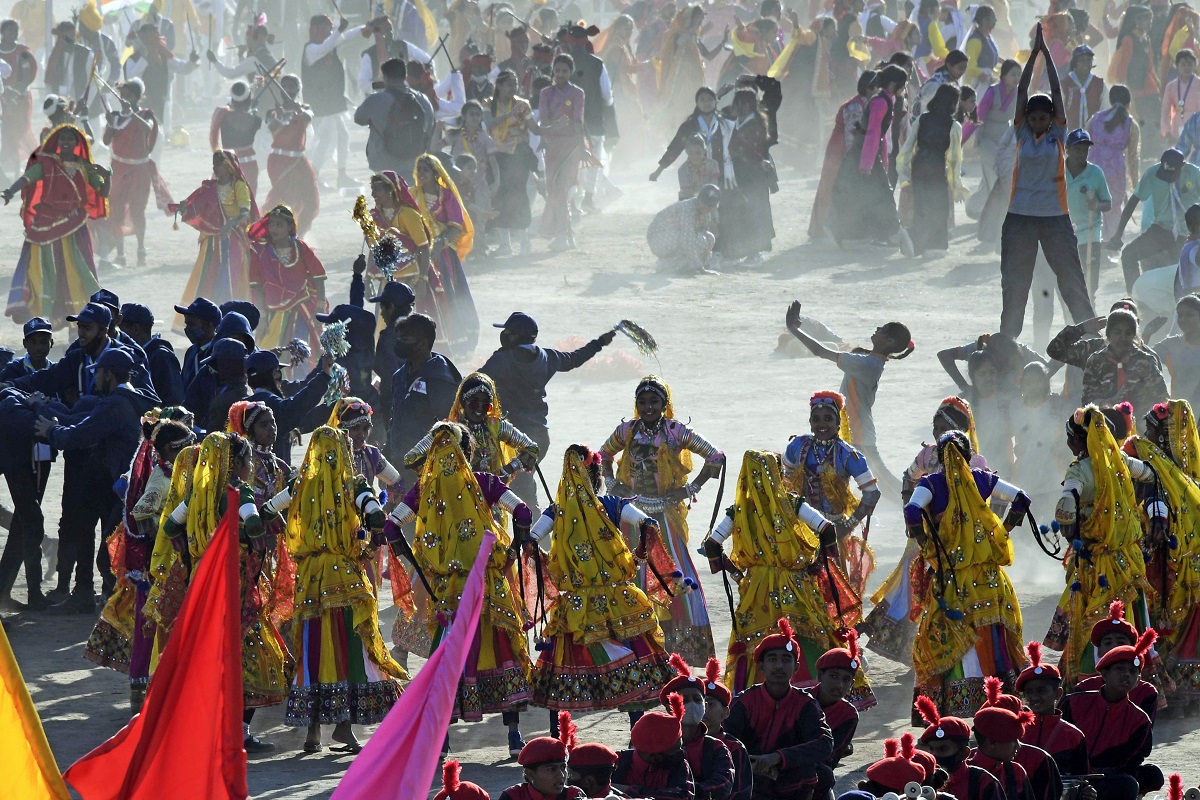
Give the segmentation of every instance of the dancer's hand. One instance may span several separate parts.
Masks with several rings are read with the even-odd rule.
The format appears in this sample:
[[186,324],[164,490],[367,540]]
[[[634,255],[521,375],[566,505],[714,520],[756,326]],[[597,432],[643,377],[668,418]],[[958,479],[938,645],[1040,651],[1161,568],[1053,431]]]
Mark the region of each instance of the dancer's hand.
[[663,169],[661,166],[656,169],[650,174],[649,179],[651,182],[655,182],[662,175]]
[[366,271],[366,259],[365,254],[359,254],[353,264],[353,274],[360,275]]
[[789,330],[799,330],[801,325],[802,311],[802,303],[797,300],[791,303],[787,311],[785,319],[786,325]]

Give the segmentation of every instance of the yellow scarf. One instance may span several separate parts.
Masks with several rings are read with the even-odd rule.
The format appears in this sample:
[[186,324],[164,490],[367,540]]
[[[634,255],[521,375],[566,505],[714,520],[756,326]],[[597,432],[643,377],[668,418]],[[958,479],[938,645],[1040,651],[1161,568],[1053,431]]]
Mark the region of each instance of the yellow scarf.
[[1168,426],[1171,452],[1179,468],[1194,481],[1200,482],[1200,437],[1197,432],[1197,426],[1192,408],[1187,400],[1169,400],[1167,404],[1170,411]]
[[289,550],[298,556],[324,552],[355,558],[362,554],[365,542],[357,536],[363,523],[355,506],[355,478],[348,436],[344,431],[328,426],[322,426],[314,431],[297,477],[288,516],[286,532]]
[[[473,249],[474,235],[474,226],[466,207],[462,200],[456,185],[449,175],[439,159],[435,156],[427,153],[419,157],[417,161],[429,164],[436,174],[435,187],[423,187],[414,169],[414,195],[421,214],[435,236],[440,235],[447,226],[444,222],[436,219],[428,204],[425,189],[437,190],[440,196],[441,192],[449,190],[457,202],[463,217],[462,231],[454,246],[460,261],[464,260]],[[484,169],[485,165],[480,163],[480,169]]]
[[222,509],[231,477],[230,471],[231,447],[235,435],[222,432],[214,432],[205,437],[200,447],[188,502],[187,531],[189,551],[194,560],[201,557],[206,550],[209,539],[221,521]]
[[[1155,627],[1168,632],[1163,638],[1169,640],[1187,633],[1177,628],[1200,601],[1200,570],[1195,563],[1196,552],[1200,545],[1200,488],[1180,466],[1149,440],[1137,436],[1134,440],[1137,457],[1150,465],[1157,474],[1173,516],[1170,533],[1176,538],[1176,547],[1169,550],[1170,565],[1166,571],[1172,578],[1167,596],[1152,604]],[[1158,558],[1158,545],[1152,558]],[[1172,644],[1160,638],[1162,645]]]

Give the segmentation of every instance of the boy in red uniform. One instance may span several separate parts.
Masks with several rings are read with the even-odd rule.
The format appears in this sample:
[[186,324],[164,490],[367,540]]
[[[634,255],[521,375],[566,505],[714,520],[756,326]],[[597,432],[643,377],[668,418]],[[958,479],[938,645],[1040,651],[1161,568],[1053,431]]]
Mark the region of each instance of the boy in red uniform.
[[433,800],[491,800],[489,793],[481,787],[474,783],[461,781],[461,767],[459,762],[455,760],[449,760],[444,763],[442,772],[443,788],[434,796]]
[[1016,760],[1025,725],[1032,721],[1032,714],[1021,709],[1020,701],[1012,696],[1002,700],[1000,678],[986,677],[985,681],[986,701],[974,716],[973,726],[977,747],[968,757],[966,763],[986,770],[1001,782],[1007,800],[1037,800],[1025,770]]
[[1152,722],[1143,709],[1133,702],[1130,695],[1136,685],[1150,649],[1158,635],[1152,628],[1146,630],[1133,645],[1121,645],[1110,650],[1096,663],[1104,684],[1097,690],[1071,693],[1062,702],[1063,719],[1076,725],[1086,738],[1091,769],[1104,775],[1104,779],[1095,783],[1101,800],[1126,800],[1162,788],[1164,780],[1161,770],[1155,765],[1143,763],[1153,749]]
[[724,731],[723,726],[729,715],[729,707],[732,700],[732,693],[721,681],[722,665],[716,658],[709,658],[706,667],[706,677],[704,683],[706,706],[704,720],[705,725],[712,735],[724,743],[730,753],[734,769],[734,786],[728,800],[751,800],[753,787],[752,763],[744,745],[737,739]]
[[866,768],[866,781],[859,782],[859,790],[871,793],[876,797],[881,797],[890,792],[903,797],[909,783],[923,784],[926,779],[926,768],[915,759],[915,743],[913,735],[905,732],[901,740],[885,739],[884,744],[885,757]]
[[569,753],[568,776],[569,785],[580,789],[586,798],[607,798],[614,796],[611,784],[612,777],[618,758],[617,752],[602,744],[596,743],[588,743],[574,747]]
[[1041,642],[1029,642],[1026,649],[1031,662],[1016,679],[1015,687],[1024,703],[1034,715],[1033,721],[1026,725],[1021,740],[1023,745],[1035,746],[1049,753],[1056,763],[1061,776],[1076,776],[1088,774],[1090,770],[1085,736],[1079,729],[1063,719],[1056,707],[1062,695],[1062,675],[1055,666],[1043,663]]
[[830,757],[818,767],[818,783],[813,796],[823,799],[831,795],[835,783],[833,769],[837,767],[842,759],[853,754],[853,739],[859,720],[859,712],[846,698],[851,693],[860,665],[857,630],[849,629],[847,633],[847,647],[829,649],[815,662],[818,684],[807,691],[818,701],[833,736],[833,751]]
[[703,720],[706,709],[704,682],[692,674],[691,668],[681,656],[673,653],[669,659],[677,674],[660,689],[660,702],[669,710],[668,697],[677,692],[683,700],[684,708],[681,729],[686,758],[691,769],[696,800],[726,800],[732,791],[734,783],[734,769],[731,755],[723,742],[710,734]]
[[920,744],[936,758],[938,764],[949,776],[949,780],[939,791],[952,795],[959,800],[1006,800],[1003,789],[998,781],[992,774],[981,768],[967,763],[971,731],[966,721],[954,716],[940,717],[935,701],[925,695],[917,697],[916,706],[919,715],[927,722],[927,727],[920,737]]
[[568,715],[560,721],[560,738],[538,737],[525,744],[517,758],[518,764],[523,767],[524,782],[508,789],[501,793],[499,800],[584,800],[583,791],[567,784],[569,744],[573,743],[575,728]]
[[[1138,632],[1134,626],[1126,620],[1124,602],[1117,600],[1110,604],[1108,617],[1099,621],[1093,626],[1090,639],[1095,649],[1095,658],[1097,663],[1112,649],[1119,646],[1133,646],[1138,638]],[[1155,685],[1140,678],[1129,695],[1130,701],[1145,711],[1152,724],[1155,720],[1159,701],[1159,692]],[[1075,687],[1074,692],[1097,691],[1104,685],[1103,676],[1096,674],[1082,678]],[[1143,662],[1143,670],[1149,664]]]
[[683,743],[681,722],[685,712],[683,698],[677,693],[667,697],[671,713],[653,711],[645,714],[634,725],[631,732],[631,742],[633,749],[620,752],[612,778],[614,787],[630,796],[650,800],[694,800],[695,794],[692,775]]
[[799,656],[799,646],[785,617],[778,620],[779,632],[763,638],[753,653],[765,682],[751,687],[733,700],[724,728],[726,732],[744,743],[753,763],[754,784],[752,797],[756,800],[809,800],[817,783],[817,767],[829,759],[833,751],[833,737],[816,700],[791,684]]

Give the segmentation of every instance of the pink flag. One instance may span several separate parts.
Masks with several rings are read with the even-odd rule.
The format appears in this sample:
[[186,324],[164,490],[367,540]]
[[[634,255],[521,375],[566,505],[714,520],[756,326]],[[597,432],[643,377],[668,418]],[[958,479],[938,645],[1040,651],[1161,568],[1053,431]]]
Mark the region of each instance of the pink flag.
[[459,682],[464,670],[467,656],[477,630],[482,607],[485,570],[495,542],[495,535],[485,531],[479,551],[463,591],[462,598],[448,633],[349,768],[333,794],[331,800],[407,800],[427,796],[437,770],[442,744],[448,729]]

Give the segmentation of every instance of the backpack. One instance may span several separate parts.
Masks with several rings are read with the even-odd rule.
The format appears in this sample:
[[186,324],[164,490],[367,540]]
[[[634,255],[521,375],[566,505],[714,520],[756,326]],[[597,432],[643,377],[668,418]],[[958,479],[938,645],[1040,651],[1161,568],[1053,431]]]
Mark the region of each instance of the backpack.
[[382,134],[385,149],[394,158],[407,160],[415,158],[428,148],[428,142],[425,130],[425,114],[424,109],[412,91],[406,88],[399,91],[391,92],[393,103],[388,113],[387,128]]

